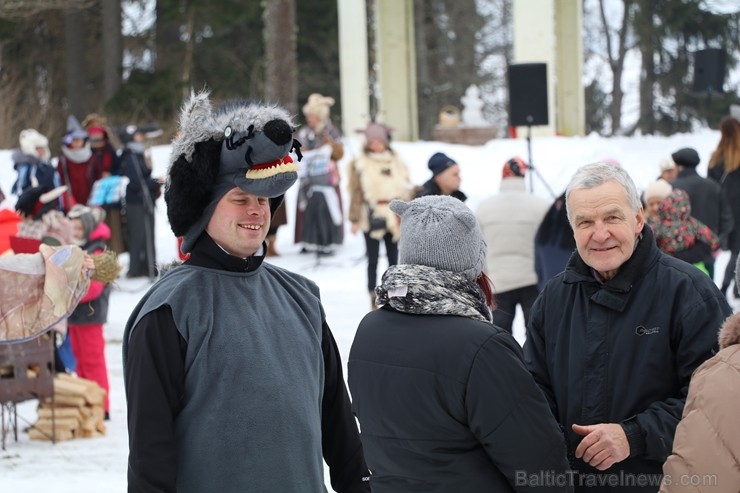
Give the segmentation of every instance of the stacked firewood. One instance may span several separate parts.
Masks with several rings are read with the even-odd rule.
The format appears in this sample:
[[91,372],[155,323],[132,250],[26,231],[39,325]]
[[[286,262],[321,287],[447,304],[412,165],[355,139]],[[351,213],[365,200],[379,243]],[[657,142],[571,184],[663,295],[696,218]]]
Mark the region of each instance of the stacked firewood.
[[54,377],[54,399],[47,398],[41,401],[38,410],[38,421],[28,429],[30,439],[47,440],[67,440],[77,438],[86,438],[102,436],[106,433],[103,407],[105,392],[96,382],[62,373]]

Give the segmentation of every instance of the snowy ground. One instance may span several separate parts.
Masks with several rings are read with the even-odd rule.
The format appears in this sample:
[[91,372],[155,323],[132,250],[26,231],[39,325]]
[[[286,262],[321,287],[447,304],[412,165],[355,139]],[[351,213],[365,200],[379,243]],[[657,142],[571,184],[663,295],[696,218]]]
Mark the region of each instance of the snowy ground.
[[[0,493],[11,493],[51,489],[56,493],[121,492],[126,491],[127,435],[121,359],[121,341],[124,325],[131,310],[148,287],[148,282],[142,279],[129,280],[122,277],[116,284],[112,294],[109,321],[106,327],[107,354],[111,385],[111,415],[106,436],[101,438],[75,440],[54,444],[31,440],[21,431],[16,442],[10,437],[5,451],[0,450]],[[671,136],[667,138],[647,137],[606,139],[594,136],[582,138],[535,138],[532,142],[532,159],[538,170],[531,183],[536,194],[552,199],[549,188],[556,194],[561,193],[573,171],[579,166],[605,158],[616,158],[628,170],[640,190],[658,175],[657,163],[661,158],[682,147],[695,147],[703,160],[698,172],[705,175],[707,159],[719,140],[718,132],[706,130],[696,134]],[[361,236],[352,236],[347,229],[345,243],[335,256],[318,261],[314,256],[297,253],[299,248],[293,244],[292,223],[279,229],[277,247],[282,256],[269,261],[312,278],[320,286],[329,324],[332,328],[345,364],[357,324],[369,308],[369,299],[365,287],[364,243]],[[498,190],[503,162],[517,154],[528,160],[526,140],[492,140],[484,146],[463,146],[432,142],[398,143],[393,145],[410,167],[413,183],[420,184],[429,177],[426,161],[434,152],[443,151],[461,164],[462,188],[470,197],[468,204],[474,209],[482,199]],[[159,199],[156,221],[157,258],[160,263],[167,263],[176,258],[176,243],[168,225],[163,200]],[[7,195],[15,177],[9,151],[0,151],[0,185]],[[168,145],[153,148],[155,175],[165,175],[169,153]],[[36,419],[35,402],[29,401],[18,406],[20,429]],[[523,343],[524,323],[519,315],[515,321],[515,337]],[[295,186],[286,197],[290,222],[294,211]],[[718,259],[716,270],[721,277],[728,255],[724,252]],[[358,142],[353,140],[344,163],[356,152]],[[15,199],[11,197],[0,206],[12,207]],[[123,255],[120,262],[127,263],[127,257]],[[385,267],[382,259],[379,272]]]

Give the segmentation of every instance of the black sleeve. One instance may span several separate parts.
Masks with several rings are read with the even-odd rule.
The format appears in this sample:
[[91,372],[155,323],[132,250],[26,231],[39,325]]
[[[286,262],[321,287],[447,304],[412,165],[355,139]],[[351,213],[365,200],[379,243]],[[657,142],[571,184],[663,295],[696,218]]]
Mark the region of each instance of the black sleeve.
[[169,305],[163,306],[141,318],[131,334],[128,344],[125,379],[127,402],[129,443],[128,478],[128,492],[175,492],[177,468],[174,421],[181,409],[181,403],[184,391],[184,357],[186,345],[176,328]]
[[512,491],[573,492],[573,486],[566,484],[542,484],[537,488],[522,479],[534,475],[553,473],[558,477],[566,478],[570,469],[566,452],[566,440],[555,418],[551,413],[547,400],[524,364],[521,350],[518,344],[510,334],[502,331],[489,339],[478,352],[472,365],[466,389],[465,401],[470,429],[478,439],[495,466],[509,481]]
[[329,467],[332,488],[338,493],[369,493],[370,489],[368,481],[369,473],[365,462],[356,422],[351,410],[350,401],[343,375],[340,355],[335,341],[328,325],[324,321],[322,339],[322,347],[325,369],[325,379],[322,406],[322,446],[324,459]]
[[740,225],[735,225],[735,221],[733,215],[730,203],[725,190],[720,189],[720,230],[718,233],[720,243],[720,247],[722,250],[726,250],[730,249],[729,242],[729,236],[735,227],[740,227]]

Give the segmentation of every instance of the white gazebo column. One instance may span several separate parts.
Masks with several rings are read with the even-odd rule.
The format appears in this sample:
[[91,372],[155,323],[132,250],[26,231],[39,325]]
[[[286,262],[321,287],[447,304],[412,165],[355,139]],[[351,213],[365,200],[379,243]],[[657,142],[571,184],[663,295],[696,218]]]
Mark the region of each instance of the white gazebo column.
[[585,136],[585,94],[582,80],[583,74],[582,14],[582,0],[557,0],[555,18],[557,43],[556,54],[557,63],[556,68],[557,79],[556,94],[556,103],[557,111],[556,128],[559,134],[567,136]]
[[[555,107],[555,48],[556,44],[554,20],[555,0],[516,0],[512,2],[513,32],[513,63],[546,63],[547,70],[548,125],[532,127],[533,135],[553,135],[555,131],[555,120],[556,116]],[[526,127],[519,127],[516,134],[523,137],[527,132]]]
[[409,141],[418,139],[418,113],[413,12],[413,0],[376,0],[375,9],[377,19],[376,46],[378,73],[378,121],[385,123],[394,129],[394,140]]
[[[582,43],[582,0],[514,0],[513,5],[514,41],[514,63],[547,63],[548,125],[535,127],[532,130],[534,135],[583,135],[585,131],[585,105],[582,81],[583,52]],[[526,129],[518,128],[518,135],[526,135]]]
[[356,130],[364,128],[370,119],[369,108],[368,63],[367,22],[365,1],[347,0],[337,0],[338,10],[339,30],[340,91],[341,89],[342,128],[344,135],[354,134]]

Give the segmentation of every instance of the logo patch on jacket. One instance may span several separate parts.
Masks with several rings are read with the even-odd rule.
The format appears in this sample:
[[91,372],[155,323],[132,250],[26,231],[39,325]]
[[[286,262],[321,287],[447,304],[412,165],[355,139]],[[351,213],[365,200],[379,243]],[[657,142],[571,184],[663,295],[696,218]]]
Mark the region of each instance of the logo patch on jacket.
[[636,327],[635,331],[636,335],[641,336],[647,335],[658,334],[661,328],[657,327],[649,328],[650,329],[643,327],[645,326],[639,325],[641,326]]

